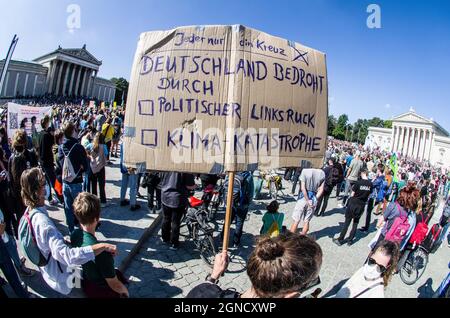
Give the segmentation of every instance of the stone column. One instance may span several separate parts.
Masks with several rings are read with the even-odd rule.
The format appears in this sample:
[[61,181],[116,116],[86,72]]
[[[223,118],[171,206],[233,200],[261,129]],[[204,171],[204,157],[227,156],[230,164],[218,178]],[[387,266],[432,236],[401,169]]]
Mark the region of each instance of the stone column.
[[79,87],[80,83],[81,73],[83,68],[80,64],[78,67],[78,69],[76,81],[74,87],[74,95],[77,96],[79,95],[78,92]]
[[33,88],[32,96],[35,96],[36,94],[35,95],[38,78],[38,75],[35,75],[34,83]]
[[401,152],[403,151],[402,147],[403,148],[404,130],[404,127],[400,126],[399,129],[400,130],[399,133],[399,138],[397,147],[397,151]]
[[88,68],[83,68],[82,76],[80,86],[80,91],[79,95],[82,96],[86,96],[85,91],[87,72],[88,74]]
[[66,69],[66,71],[64,73],[64,79],[62,89],[61,95],[65,96],[66,94],[66,87],[69,80],[69,75],[70,69],[73,65],[72,63],[68,63]]
[[406,131],[405,140],[404,151],[403,151],[406,156],[408,155],[409,145],[410,129],[409,127],[405,127]]
[[431,158],[431,153],[432,147],[434,136],[435,135],[433,131],[431,130],[430,129],[429,139],[429,143],[428,148],[426,152],[427,160],[430,160]]
[[56,95],[58,95],[60,90],[59,91],[61,81],[62,79],[62,72],[64,67],[67,62],[61,61],[61,62],[59,66],[58,74],[57,78],[56,85],[55,89],[53,93]]
[[93,70],[91,69],[90,68],[86,75],[85,93],[84,95],[85,95],[90,98],[91,97],[92,97],[90,93],[90,87],[92,80],[92,74]]
[[54,67],[54,60],[52,60],[51,62],[50,60],[50,65],[48,69],[46,81],[46,85],[47,91],[48,93],[50,90],[50,86],[51,78]]
[[414,157],[414,152],[416,145],[416,135],[417,131],[416,128],[413,128],[412,131],[411,139],[411,143],[410,147],[409,154],[413,159]]
[[75,76],[75,72],[78,66],[74,64],[72,64],[72,70],[70,78],[69,86],[67,91],[67,95],[69,96],[72,95],[73,91],[72,87],[73,88]]
[[424,129],[421,129],[420,132],[421,132],[421,136],[420,141],[421,139],[420,146],[418,155],[418,159],[420,160],[423,160],[423,154],[425,146],[425,135],[426,133]]
[[29,73],[26,73],[25,81],[24,85],[23,94],[25,96],[27,96],[27,86],[29,77]]
[[52,93],[53,91],[54,80],[57,66],[58,61],[57,60],[53,60],[51,63],[51,67],[49,71],[49,79],[47,91],[48,93]]
[[417,159],[419,159],[419,156],[421,144],[421,129],[417,129],[416,145],[414,149],[414,157]]
[[96,70],[94,70],[93,76],[94,74],[93,78],[90,79],[90,92],[91,96],[93,95],[93,91],[95,86],[95,81],[97,77],[98,71]]

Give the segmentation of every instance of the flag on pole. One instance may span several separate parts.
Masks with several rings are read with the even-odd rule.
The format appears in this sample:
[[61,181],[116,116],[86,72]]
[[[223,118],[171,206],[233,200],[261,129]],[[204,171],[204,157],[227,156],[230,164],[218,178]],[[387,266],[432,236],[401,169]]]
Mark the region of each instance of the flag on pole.
[[7,72],[13,54],[16,46],[19,39],[16,34],[14,36],[7,54],[5,61],[4,66],[1,73],[0,74],[0,95],[1,97],[3,86],[3,85]]
[[393,174],[393,180],[394,182],[398,182],[397,174],[398,170],[398,161],[397,154],[394,152],[391,156],[389,164],[389,166]]

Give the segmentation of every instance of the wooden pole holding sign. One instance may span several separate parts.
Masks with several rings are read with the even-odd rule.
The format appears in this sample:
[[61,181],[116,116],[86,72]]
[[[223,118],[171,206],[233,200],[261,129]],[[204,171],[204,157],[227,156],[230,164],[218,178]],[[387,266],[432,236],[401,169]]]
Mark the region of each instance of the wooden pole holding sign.
[[223,247],[222,251],[223,253],[227,253],[229,241],[230,224],[231,222],[233,198],[233,189],[235,174],[235,172],[229,172],[228,179],[228,185],[226,207],[226,212],[224,226],[224,232]]

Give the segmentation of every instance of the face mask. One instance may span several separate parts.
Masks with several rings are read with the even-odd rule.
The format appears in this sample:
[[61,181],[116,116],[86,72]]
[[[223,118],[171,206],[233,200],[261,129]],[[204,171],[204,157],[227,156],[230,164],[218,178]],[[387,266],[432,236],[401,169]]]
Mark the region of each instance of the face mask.
[[363,268],[363,274],[366,280],[375,280],[381,277],[381,273],[378,272],[377,265],[370,265],[366,263]]

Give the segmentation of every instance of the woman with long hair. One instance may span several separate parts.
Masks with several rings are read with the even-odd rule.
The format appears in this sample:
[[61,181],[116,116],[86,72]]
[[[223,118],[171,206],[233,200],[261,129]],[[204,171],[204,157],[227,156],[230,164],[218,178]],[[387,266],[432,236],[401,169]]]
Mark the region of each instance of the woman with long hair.
[[96,256],[106,251],[116,256],[116,246],[110,244],[102,243],[76,248],[70,248],[66,243],[62,234],[57,228],[49,216],[45,206],[45,186],[46,182],[45,177],[41,169],[37,168],[33,168],[24,172],[21,177],[21,194],[23,201],[27,207],[27,216],[32,224],[36,244],[43,257],[47,260],[47,264],[39,267],[39,269],[46,283],[53,289],[64,295],[68,295],[71,291],[73,287],[73,271],[69,268],[73,268],[94,260]]
[[18,234],[18,223],[26,208],[21,199],[20,194],[21,190],[20,179],[23,172],[28,169],[38,166],[38,159],[35,152],[27,149],[27,133],[23,130],[17,130],[14,136],[12,144],[13,149],[13,153],[8,162],[8,169],[10,177],[9,192],[11,203],[11,210],[15,217],[13,220],[13,225],[16,238]]
[[99,187],[101,206],[105,208],[107,200],[106,202],[105,182],[106,184],[105,175],[105,168],[107,161],[108,149],[104,142],[104,136],[99,132],[96,133],[92,143],[88,144],[86,148],[89,154],[90,163],[90,167],[92,172],[91,177],[91,190],[92,194],[97,195],[97,182]]
[[382,240],[376,246],[369,256],[366,262],[341,288],[336,294],[334,298],[384,298],[384,290],[388,285],[396,269],[399,256],[399,249],[397,244],[393,242]]

